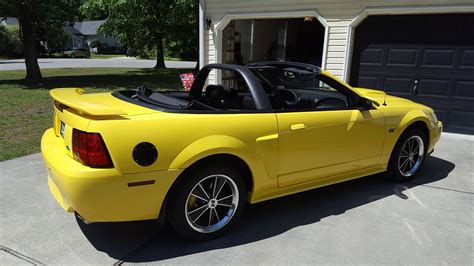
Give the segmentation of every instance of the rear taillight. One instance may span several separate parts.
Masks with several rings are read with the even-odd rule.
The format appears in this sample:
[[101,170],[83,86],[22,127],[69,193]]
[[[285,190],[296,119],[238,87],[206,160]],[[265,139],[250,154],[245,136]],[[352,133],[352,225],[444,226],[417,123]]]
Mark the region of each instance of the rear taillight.
[[108,151],[102,138],[99,133],[92,133],[84,132],[73,128],[73,135],[72,139],[73,153],[74,159],[88,166],[96,168],[109,168],[113,167]]

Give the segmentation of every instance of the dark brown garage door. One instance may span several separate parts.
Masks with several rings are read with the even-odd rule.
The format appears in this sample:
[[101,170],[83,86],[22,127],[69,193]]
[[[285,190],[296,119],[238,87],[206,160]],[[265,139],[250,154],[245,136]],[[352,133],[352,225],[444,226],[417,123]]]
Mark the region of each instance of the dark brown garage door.
[[444,122],[446,131],[474,134],[474,14],[461,14],[453,15],[440,15],[380,16],[369,17],[357,27],[354,45],[354,52],[350,83],[355,86],[382,89],[393,95],[408,98],[427,105],[435,109],[439,119]]

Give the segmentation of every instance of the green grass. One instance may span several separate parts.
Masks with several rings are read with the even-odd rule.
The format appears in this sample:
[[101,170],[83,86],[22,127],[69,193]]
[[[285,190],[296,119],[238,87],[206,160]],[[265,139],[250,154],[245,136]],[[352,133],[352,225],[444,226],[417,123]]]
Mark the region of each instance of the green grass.
[[150,69],[93,68],[86,68],[82,69],[42,69],[44,80],[42,85],[34,88],[27,87],[23,81],[25,71],[0,71],[0,161],[2,161],[40,151],[40,140],[43,133],[46,129],[52,126],[52,101],[49,95],[49,90],[53,88],[68,87],[82,87],[88,92],[99,92],[126,89],[133,89],[141,85],[154,89],[182,89],[179,74],[190,70],[161,70],[157,71]]
[[120,57],[124,57],[127,55],[117,54],[97,54],[91,53],[91,59],[108,59]]

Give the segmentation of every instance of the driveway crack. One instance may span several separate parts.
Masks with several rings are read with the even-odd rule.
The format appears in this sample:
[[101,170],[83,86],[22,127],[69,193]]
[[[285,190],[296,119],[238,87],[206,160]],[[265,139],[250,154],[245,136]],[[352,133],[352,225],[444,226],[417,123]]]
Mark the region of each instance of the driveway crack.
[[9,254],[33,265],[45,265],[45,264],[33,258],[16,251],[5,246],[1,245],[0,246],[0,251],[3,251]]
[[113,265],[121,265],[128,259],[134,256],[151,244],[151,243],[154,239],[156,235],[156,233],[153,235],[147,240],[140,244],[122,257],[122,258],[115,262]]
[[474,195],[474,192],[467,191],[454,189],[445,188],[436,186],[429,185],[423,184],[420,185],[422,186],[432,188],[443,190],[445,190],[455,192],[469,194]]

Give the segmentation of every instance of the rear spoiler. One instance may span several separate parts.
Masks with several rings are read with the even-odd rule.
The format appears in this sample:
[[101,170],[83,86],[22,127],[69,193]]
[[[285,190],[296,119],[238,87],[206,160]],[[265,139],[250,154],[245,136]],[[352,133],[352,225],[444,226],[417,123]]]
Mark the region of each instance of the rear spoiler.
[[76,110],[84,114],[95,116],[105,116],[124,115],[128,114],[125,111],[115,108],[107,106],[98,98],[91,94],[85,94],[84,90],[79,88],[63,88],[59,89],[54,89],[50,91],[50,94],[54,100],[66,106]]

